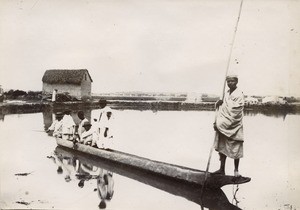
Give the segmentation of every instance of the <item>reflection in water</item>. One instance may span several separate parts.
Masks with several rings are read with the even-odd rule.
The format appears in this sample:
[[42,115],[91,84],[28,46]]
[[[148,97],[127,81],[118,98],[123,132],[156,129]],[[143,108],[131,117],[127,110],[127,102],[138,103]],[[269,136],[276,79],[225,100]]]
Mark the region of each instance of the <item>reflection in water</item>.
[[97,180],[97,188],[94,190],[97,190],[98,196],[100,200],[98,207],[101,209],[105,209],[108,201],[112,199],[114,192],[114,185],[113,174],[112,172],[97,166],[89,164],[85,162],[81,162],[76,156],[71,155],[67,155],[63,153],[59,150],[54,151],[54,156],[48,156],[48,158],[52,159],[57,166],[58,166],[57,171],[58,174],[66,173],[65,180],[66,182],[70,182],[74,178],[80,181],[78,183],[78,187],[82,188],[85,186],[85,182],[92,180]]
[[106,202],[111,200],[114,192],[114,188],[113,173],[101,168],[100,167],[100,172],[98,177],[97,180],[97,189],[98,195],[101,201],[100,200],[99,208],[102,209],[106,208]]
[[[100,158],[72,150],[63,148],[58,146],[55,150],[56,156],[62,159],[74,159],[82,165],[89,165],[89,170],[81,174],[81,179],[78,185],[83,186],[85,181],[97,177],[97,189],[100,200],[99,208],[106,206],[106,202],[111,199],[113,192],[113,184],[112,173],[116,173],[123,176],[127,177],[177,196],[183,197],[206,208],[213,210],[222,210],[241,209],[230,203],[224,192],[220,189],[215,189],[205,188],[201,197],[202,186],[194,185],[154,174],[137,169],[129,168],[109,161],[105,161]],[[97,167],[101,172],[96,176],[91,175],[91,171],[93,171]],[[71,161],[70,165],[71,163],[75,161]]]
[[[239,185],[237,185],[233,185],[233,196],[232,203],[236,203],[235,204],[237,207],[240,202],[237,198],[237,193],[239,189]],[[236,186],[236,190],[235,187],[235,186]]]
[[295,114],[297,113],[293,113],[289,111],[281,110],[270,110],[272,109],[268,110],[267,109],[265,110],[244,110],[245,117],[246,116],[255,116],[259,114],[262,114],[267,116],[279,118],[283,118],[284,121],[286,117],[289,114]]
[[[284,121],[285,119],[285,117],[289,114],[295,114],[288,111],[282,110],[244,110],[245,117],[246,116],[255,116],[259,114],[264,114],[262,115],[270,116],[278,118],[283,118]],[[45,110],[44,112],[43,110],[44,129],[45,131],[50,127],[52,123],[55,119],[55,113],[59,112],[63,112],[66,110],[55,110],[55,112],[51,110]],[[92,109],[87,109],[81,110],[73,109],[71,115],[76,125],[80,123],[80,120],[77,115],[78,111],[83,111],[85,116],[88,120],[90,123],[91,121],[91,113]],[[1,114],[1,111],[0,113],[0,120],[4,120],[4,114]],[[155,110],[152,110],[154,113],[158,111],[154,109]]]
[[44,129],[46,132],[51,125],[53,121],[53,119],[52,112],[50,111],[45,111],[44,110],[43,115]]

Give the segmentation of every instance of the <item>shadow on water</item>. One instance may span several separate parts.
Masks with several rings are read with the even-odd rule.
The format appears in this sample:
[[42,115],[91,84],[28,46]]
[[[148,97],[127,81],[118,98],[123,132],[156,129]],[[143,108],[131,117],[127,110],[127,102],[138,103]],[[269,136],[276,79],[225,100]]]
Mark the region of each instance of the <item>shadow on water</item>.
[[[113,193],[113,183],[112,174],[115,173],[127,177],[177,196],[179,196],[198,204],[203,207],[213,210],[217,209],[219,210],[240,209],[240,208],[230,203],[224,192],[220,189],[215,189],[205,188],[201,197],[202,186],[190,184],[185,182],[179,182],[179,181],[155,174],[131,168],[96,157],[88,155],[65,148],[57,146],[54,153],[55,154],[56,164],[58,164],[58,174],[64,170],[71,174],[71,170],[76,173],[76,176],[79,181],[78,186],[82,186],[84,182],[93,179],[97,179],[97,191],[100,192],[99,183],[102,183],[99,179],[99,174],[92,174],[97,170],[106,172],[106,174],[111,174],[111,180],[107,181],[103,178],[107,184],[107,191],[111,200]],[[70,182],[70,176],[66,174],[65,180]],[[104,199],[100,196],[101,192],[99,196],[101,203]],[[88,166],[89,170],[86,169]]]

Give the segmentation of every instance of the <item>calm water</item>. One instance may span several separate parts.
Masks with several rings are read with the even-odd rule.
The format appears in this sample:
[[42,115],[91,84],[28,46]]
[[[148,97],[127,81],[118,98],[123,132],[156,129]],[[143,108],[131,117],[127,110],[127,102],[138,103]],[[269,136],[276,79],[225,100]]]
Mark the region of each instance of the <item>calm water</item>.
[[[52,118],[52,113],[36,113],[33,114],[5,115],[0,122],[1,143],[0,207],[4,209],[97,209],[100,201],[97,188],[97,176],[100,167],[94,165],[95,174],[87,178],[82,188],[78,186],[80,179],[76,174],[78,160],[72,159],[72,154],[66,159],[56,157],[69,155],[57,151],[55,139],[47,135],[43,130],[51,124]],[[241,159],[240,168],[242,175],[252,177],[251,182],[237,186],[226,186],[215,192],[207,192],[207,196],[218,197],[232,206],[237,206],[242,209],[300,209],[299,195],[300,191],[300,157],[299,153],[300,143],[300,115],[268,116],[261,114],[244,116],[245,136],[245,157]],[[153,111],[115,110],[114,135],[115,149],[153,159],[204,170],[206,166],[210,148],[213,142],[214,132],[212,128],[212,123],[214,119],[214,112],[204,111]],[[198,200],[198,190],[149,177],[140,174],[136,180],[131,178],[130,174],[124,176],[114,173],[112,178],[114,183],[114,193],[112,197],[107,203],[107,209],[190,209],[201,209]],[[214,152],[212,158],[210,172],[219,168],[218,155]],[[227,159],[226,173],[233,175],[233,160]],[[93,119],[95,111],[85,113]],[[62,174],[57,172],[59,165],[63,170]],[[206,207],[213,209],[209,203]],[[163,186],[161,190],[155,187]],[[65,178],[69,176],[71,181]]]

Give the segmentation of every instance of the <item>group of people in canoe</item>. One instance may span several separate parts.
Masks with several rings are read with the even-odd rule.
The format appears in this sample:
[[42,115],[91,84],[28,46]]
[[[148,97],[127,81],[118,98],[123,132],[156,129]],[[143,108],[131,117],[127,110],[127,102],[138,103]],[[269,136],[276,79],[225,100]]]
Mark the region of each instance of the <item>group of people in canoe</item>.
[[[214,144],[215,150],[219,153],[220,159],[220,169],[214,172],[214,174],[218,174],[225,175],[225,165],[227,157],[234,159],[234,176],[240,177],[239,170],[239,164],[240,160],[243,156],[243,146],[244,142],[243,121],[244,96],[242,91],[237,87],[238,81],[238,75],[228,75],[226,78],[228,89],[225,93],[223,99],[216,102],[216,106],[217,112],[214,125],[213,126],[216,132],[216,136]],[[112,144],[112,137],[113,137],[110,126],[112,117],[112,113],[105,100],[99,100],[100,108],[100,112],[97,116],[100,118],[94,120],[93,126],[85,117],[82,111],[78,111],[78,117],[80,120],[77,131],[75,131],[75,124],[70,114],[70,111],[66,111],[63,116],[57,115],[57,119],[49,129],[54,131],[53,136],[62,138],[62,139],[74,141],[100,148],[111,148],[110,144]]]
[[67,110],[62,113],[56,113],[56,119],[48,129],[47,132],[53,131],[53,136],[57,138],[61,138],[65,140],[69,140],[75,143],[80,143],[93,146],[94,147],[107,149],[112,147],[113,141],[113,134],[111,126],[113,117],[111,108],[107,106],[107,102],[104,100],[99,100],[100,109],[96,115],[97,118],[93,119],[93,122],[89,122],[89,121],[85,116],[83,111],[78,111],[77,115],[80,121],[78,125],[75,124],[74,120],[71,115],[71,110]]

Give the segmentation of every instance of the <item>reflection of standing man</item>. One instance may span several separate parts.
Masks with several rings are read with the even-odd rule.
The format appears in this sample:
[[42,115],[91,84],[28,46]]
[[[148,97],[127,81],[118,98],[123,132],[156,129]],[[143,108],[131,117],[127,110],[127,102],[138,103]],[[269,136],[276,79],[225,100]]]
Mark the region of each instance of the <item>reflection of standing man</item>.
[[244,101],[244,96],[242,91],[237,88],[238,78],[236,75],[231,75],[226,77],[227,85],[229,89],[225,94],[224,101],[220,100],[216,103],[216,107],[219,108],[214,126],[217,133],[216,134],[215,149],[219,152],[221,165],[219,170],[214,173],[221,174],[225,174],[225,168],[226,156],[234,159],[234,176],[240,176],[238,171],[239,163],[240,158],[243,157],[243,144],[244,140],[243,133],[243,125],[242,121],[243,117]]
[[110,201],[111,200],[114,193],[114,186],[113,173],[101,168],[100,171],[99,176],[97,180],[97,189],[98,195],[101,201],[100,200],[99,207],[101,209],[105,209],[106,207],[106,201]]
[[106,115],[107,117],[107,112],[112,112],[111,108],[108,106],[107,105],[107,101],[102,99],[100,99],[98,103],[99,103],[100,108],[98,112],[97,110],[95,113],[95,117],[97,118],[93,119],[97,121],[95,122],[98,122],[100,128],[103,125],[101,124],[105,124],[107,120]]
[[57,89],[54,89],[52,95],[52,102],[55,102],[56,101]]

